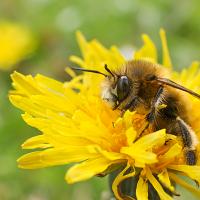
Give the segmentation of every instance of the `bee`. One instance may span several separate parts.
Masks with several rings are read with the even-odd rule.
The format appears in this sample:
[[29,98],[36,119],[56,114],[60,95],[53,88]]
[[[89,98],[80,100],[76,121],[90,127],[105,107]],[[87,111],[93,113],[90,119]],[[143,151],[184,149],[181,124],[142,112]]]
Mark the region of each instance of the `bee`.
[[145,60],[134,60],[126,63],[116,70],[112,71],[105,64],[105,70],[109,73],[107,74],[94,70],[90,70],[78,68],[71,68],[73,69],[95,73],[103,75],[105,78],[102,83],[102,99],[109,103],[113,110],[118,109],[123,113],[128,110],[135,111],[140,114],[144,114],[148,125],[143,129],[145,130],[150,124],[153,131],[156,131],[165,128],[167,133],[176,135],[181,137],[184,148],[186,164],[191,165],[195,165],[197,161],[196,151],[196,147],[198,143],[198,140],[196,135],[192,129],[190,124],[189,111],[187,101],[184,101],[183,95],[180,90],[190,94],[200,99],[200,95],[174,82],[166,77],[163,72],[163,67]]

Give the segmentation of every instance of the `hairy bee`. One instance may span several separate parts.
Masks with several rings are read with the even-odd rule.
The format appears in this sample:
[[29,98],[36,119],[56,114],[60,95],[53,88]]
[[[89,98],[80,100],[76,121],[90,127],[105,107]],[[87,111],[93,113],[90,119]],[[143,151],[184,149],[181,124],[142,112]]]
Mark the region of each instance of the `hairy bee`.
[[181,136],[183,142],[185,154],[186,162],[189,165],[195,165],[197,160],[196,157],[196,147],[198,143],[198,140],[190,125],[188,106],[179,90],[184,91],[200,99],[200,95],[168,79],[162,74],[163,70],[159,65],[143,60],[134,60],[124,64],[123,66],[116,71],[111,71],[105,64],[105,68],[108,73],[108,75],[98,71],[92,70],[88,70],[77,68],[73,68],[73,69],[96,73],[104,75],[105,79],[102,84],[102,98],[110,104],[113,109],[118,109],[125,113],[126,110],[137,111],[138,113],[146,115],[146,119],[148,123],[154,131],[165,128],[168,133]]

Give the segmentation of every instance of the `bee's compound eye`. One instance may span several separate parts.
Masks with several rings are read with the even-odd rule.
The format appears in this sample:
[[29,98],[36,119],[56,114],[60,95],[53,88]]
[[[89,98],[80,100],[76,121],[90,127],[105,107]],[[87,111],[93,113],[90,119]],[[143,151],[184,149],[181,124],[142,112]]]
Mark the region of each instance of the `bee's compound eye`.
[[122,76],[118,79],[117,86],[117,93],[118,99],[119,101],[123,101],[128,95],[130,90],[130,86],[128,77],[126,76]]

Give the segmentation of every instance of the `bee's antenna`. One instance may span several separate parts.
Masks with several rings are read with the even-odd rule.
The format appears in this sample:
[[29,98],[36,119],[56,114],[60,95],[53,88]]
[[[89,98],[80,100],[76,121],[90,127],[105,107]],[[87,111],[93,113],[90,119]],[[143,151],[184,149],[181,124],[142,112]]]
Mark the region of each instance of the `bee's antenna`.
[[99,74],[103,75],[104,76],[106,77],[109,76],[105,74],[96,70],[83,69],[83,68],[70,67],[71,69],[76,70],[88,72]]
[[106,63],[104,66],[105,70],[109,73],[115,78],[115,76],[108,67]]

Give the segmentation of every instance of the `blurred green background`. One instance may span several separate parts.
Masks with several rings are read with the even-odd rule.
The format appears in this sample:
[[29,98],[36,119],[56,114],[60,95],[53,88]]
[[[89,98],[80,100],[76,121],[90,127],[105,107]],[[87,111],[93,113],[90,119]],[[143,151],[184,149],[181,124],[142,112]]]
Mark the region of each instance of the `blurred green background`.
[[67,166],[62,166],[32,171],[26,171],[17,168],[16,159],[25,152],[21,150],[20,145],[28,138],[36,134],[38,131],[30,127],[23,122],[20,116],[21,112],[13,107],[9,102],[7,96],[7,92],[11,87],[11,83],[9,75],[15,69],[25,74],[32,74],[41,73],[65,82],[68,78],[64,72],[65,65],[70,65],[68,58],[71,54],[81,55],[75,39],[75,31],[80,29],[88,39],[96,38],[108,47],[114,43],[129,55],[130,50],[140,46],[142,42],[140,38],[141,33],[148,33],[156,43],[160,51],[161,47],[158,31],[162,26],[167,32],[169,46],[174,65],[178,70],[189,65],[194,60],[199,60],[200,56],[200,0],[167,0],[155,0],[151,1],[143,0],[65,0],[0,0],[0,20],[12,22],[23,25],[30,30],[35,41],[35,50],[30,54],[14,65],[13,68],[7,71],[0,71],[0,200],[88,200],[94,200],[105,199],[107,186],[107,179],[94,178],[89,181],[72,185],[67,185],[64,180],[64,176]]

